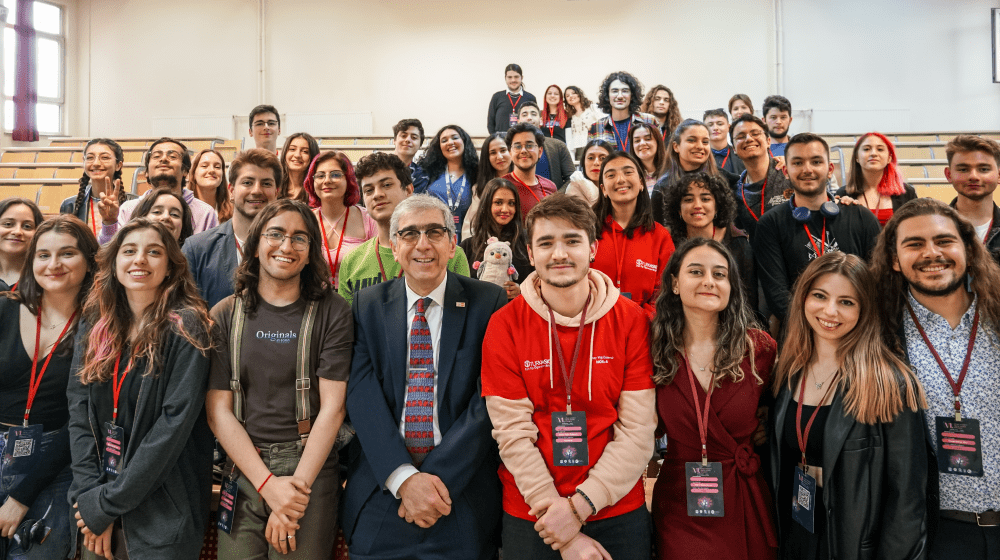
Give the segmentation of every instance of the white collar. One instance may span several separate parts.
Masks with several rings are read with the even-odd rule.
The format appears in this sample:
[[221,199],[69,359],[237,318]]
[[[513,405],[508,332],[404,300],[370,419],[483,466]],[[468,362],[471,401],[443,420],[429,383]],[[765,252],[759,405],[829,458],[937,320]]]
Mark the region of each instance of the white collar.
[[[428,296],[438,305],[443,308],[444,306],[444,298],[448,274],[446,273],[444,278],[438,286],[434,288]],[[407,299],[407,310],[413,307],[418,299],[422,299],[422,297],[415,293],[405,281],[405,276],[404,278],[404,282]]]
[[507,90],[507,94],[510,95],[523,95],[523,86],[521,86],[517,91],[513,91],[508,88]]

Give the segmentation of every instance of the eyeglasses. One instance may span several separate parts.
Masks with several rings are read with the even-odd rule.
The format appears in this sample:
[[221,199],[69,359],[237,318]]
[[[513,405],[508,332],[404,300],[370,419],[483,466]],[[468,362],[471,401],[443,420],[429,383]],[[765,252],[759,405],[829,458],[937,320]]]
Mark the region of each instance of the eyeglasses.
[[413,245],[417,243],[422,235],[425,235],[427,239],[430,243],[437,243],[444,239],[448,233],[448,229],[442,226],[431,227],[425,230],[408,229],[396,232],[396,235],[400,242],[406,245]]
[[331,172],[328,174],[324,172],[319,172],[314,174],[313,178],[315,183],[324,182],[328,178],[335,181],[339,181],[345,177],[344,173],[340,172]]
[[734,137],[734,141],[737,143],[741,143],[745,141],[748,137],[748,136],[756,140],[759,140],[764,137],[764,132],[757,130],[753,131],[748,134],[739,134]]
[[99,157],[92,154],[87,154],[85,158],[85,163],[92,163],[96,161],[99,161],[106,164],[115,161],[115,157],[109,154],[103,153]]
[[286,238],[291,240],[292,247],[297,251],[301,251],[305,250],[309,247],[310,241],[308,237],[302,234],[286,235],[278,231],[268,231],[262,234],[262,237],[266,239],[269,245],[273,247],[277,247],[281,246]]
[[181,159],[181,153],[177,151],[173,150],[164,151],[160,150],[156,150],[150,154],[150,160],[159,160],[166,159],[172,161],[176,161]]
[[538,145],[532,142],[529,142],[525,144],[515,143],[511,145],[511,151],[518,152],[523,151],[521,150],[533,151],[538,148]]
[[255,121],[252,126],[255,128],[264,128],[262,127],[274,128],[278,126],[279,122],[275,120],[261,121]]

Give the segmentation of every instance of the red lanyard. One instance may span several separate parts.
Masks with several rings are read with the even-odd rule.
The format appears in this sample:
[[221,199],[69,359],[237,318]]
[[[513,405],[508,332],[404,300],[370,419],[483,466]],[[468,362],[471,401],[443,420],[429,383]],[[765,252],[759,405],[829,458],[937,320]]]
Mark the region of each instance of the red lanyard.
[[907,308],[914,323],[918,331],[921,335],[925,343],[945,375],[953,391],[955,415],[956,421],[961,421],[961,411],[960,392],[970,364],[979,324],[979,313],[978,304],[974,314],[972,330],[968,343],[967,350],[957,382],[953,378],[940,356],[932,344],[921,325],[908,301],[907,302]]
[[711,397],[714,390],[715,381],[714,374],[711,377],[705,401],[704,414],[702,414],[701,406],[697,394],[695,384],[695,377],[685,348],[684,357],[694,403],[701,442],[702,458],[702,464],[707,466],[708,462],[707,455],[707,445],[708,423]]
[[[744,181],[741,181],[740,188],[741,196],[745,206],[755,221],[759,221],[764,212],[765,202],[765,193],[767,182],[767,177],[765,174],[765,179],[760,191],[761,201],[760,215],[755,215],[747,203],[745,195],[746,191]],[[748,177],[747,171],[744,171],[743,177]]]
[[[559,366],[563,377],[567,396],[567,414],[572,414],[571,401],[572,386],[576,368],[581,349],[584,332],[587,309],[591,298],[589,294],[585,302],[581,313],[580,324],[575,344],[573,357],[569,371],[567,370],[561,342],[559,338],[555,323],[554,311],[549,306],[550,324],[550,336],[554,339],[553,343],[556,347]],[[544,303],[548,306],[547,302]]]
[[622,151],[628,151],[628,146],[632,125],[632,120],[630,116],[628,123],[627,133],[623,141],[621,137],[616,124],[613,118],[609,117],[612,126],[613,134],[617,144]]
[[622,252],[620,258],[619,256],[616,233],[614,229],[614,222],[613,218],[609,218],[611,222],[609,225],[609,235],[611,236],[614,247],[615,253],[616,270],[617,274],[616,279],[616,287],[620,289],[621,287],[622,270],[624,266],[624,262],[628,241],[627,236],[623,243]]
[[[732,151],[732,148],[727,148],[726,156],[725,156],[723,161],[721,165],[720,164],[720,169],[724,167]],[[763,188],[762,190],[762,202],[763,200]]]
[[350,207],[348,206],[345,211],[344,220],[338,243],[335,260],[332,258],[321,209],[318,209],[320,223],[323,236],[323,242],[330,268],[331,274],[331,281],[335,279],[339,265],[339,258],[346,228],[349,217]]
[[93,232],[94,232],[95,236],[98,234],[97,229],[97,223],[95,218],[94,207],[92,197],[89,200],[89,211],[91,220],[91,224]]
[[[514,180],[517,183],[525,189],[537,202],[541,202],[541,200],[530,187],[519,178],[517,177],[516,173],[512,172],[511,171],[510,175]],[[541,184],[539,180],[536,186],[538,186],[541,192]]]
[[27,427],[31,409],[47,367],[56,350],[60,341],[62,340],[76,316],[77,312],[75,310],[65,325],[43,364],[41,370],[36,373],[38,361],[40,343],[41,321],[42,308],[39,305],[36,322],[36,330],[35,347],[30,380],[29,381],[28,395],[24,417],[24,426]]
[[[376,237],[374,244],[375,251],[378,264],[380,271],[382,275],[383,281],[387,281],[388,277],[384,269],[382,261],[380,254],[380,246]],[[402,277],[403,273],[402,267],[396,277]]]
[[823,216],[823,227],[820,242],[822,246],[823,250],[821,251],[819,245],[818,247],[812,236],[807,224],[803,223],[803,227],[806,232],[811,244],[816,252],[817,257],[822,256],[824,253],[826,245],[825,239],[826,227],[826,216]]
[[807,466],[806,457],[806,447],[810,431],[813,423],[820,409],[836,383],[833,379],[810,417],[803,432],[801,424],[802,417],[803,403],[805,396],[806,379],[805,372],[803,372],[800,384],[800,393],[797,405],[796,420],[796,431],[797,439],[801,454],[801,462],[804,468]]
[[516,107],[520,100],[524,98],[523,94],[518,95],[518,99],[516,103],[511,96],[509,92],[506,94],[510,103],[511,103],[512,107],[512,113],[516,113]]
[[117,374],[120,364],[121,354],[120,352],[116,359],[115,368],[112,373],[113,403],[113,423],[116,423],[118,411],[118,405],[120,393],[124,383],[125,379],[130,371],[132,364],[130,360],[128,365],[120,380],[118,379]]

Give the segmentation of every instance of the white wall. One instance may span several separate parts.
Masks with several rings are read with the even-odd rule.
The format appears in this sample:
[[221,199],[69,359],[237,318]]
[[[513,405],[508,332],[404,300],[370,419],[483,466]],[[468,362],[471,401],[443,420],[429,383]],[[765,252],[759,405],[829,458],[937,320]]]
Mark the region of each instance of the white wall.
[[[503,88],[503,66],[512,61],[523,66],[528,90],[540,96],[548,84],[579,85],[593,98],[604,74],[621,69],[635,73],[646,86],[663,83],[672,88],[686,117],[699,117],[704,109],[722,106],[736,92],[748,93],[757,104],[775,89],[774,17],[771,0],[466,0],[374,1],[266,0],[265,100],[285,114],[328,112],[371,112],[375,134],[387,134],[398,118],[421,117],[429,134],[446,123],[458,123],[474,134],[486,134],[486,107],[492,93]],[[784,91],[797,110],[813,109],[813,129],[826,132],[874,128],[905,130],[954,129],[1000,129],[1000,84],[991,84],[989,3],[979,2],[878,0],[784,0]],[[204,117],[204,122],[244,114],[258,102],[257,0],[175,0],[166,4],[134,0],[66,0],[77,4],[75,60],[77,80],[68,84],[70,134],[121,136],[158,134],[156,123],[165,118]]]

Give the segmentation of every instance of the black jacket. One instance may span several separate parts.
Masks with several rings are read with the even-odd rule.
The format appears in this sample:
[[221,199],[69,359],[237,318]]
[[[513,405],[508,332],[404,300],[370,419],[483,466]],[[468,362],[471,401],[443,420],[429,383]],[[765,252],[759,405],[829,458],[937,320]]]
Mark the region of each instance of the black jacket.
[[[510,128],[510,115],[514,109],[507,95],[508,91],[505,89],[494,93],[489,104],[487,127],[489,134],[506,131]],[[522,89],[522,94],[516,101],[518,109],[527,101],[536,101],[536,96]]]
[[[988,251],[995,261],[1000,265],[1000,209],[995,202],[993,208],[993,215],[991,228],[987,233],[985,239],[985,245]],[[950,202],[951,208],[956,208],[957,202],[957,197]]]
[[[834,397],[823,434],[823,506],[826,510],[830,559],[838,560],[893,559],[923,559],[927,552],[927,512],[925,502],[927,471],[925,426],[922,413],[906,409],[892,422],[869,425],[858,422],[844,410],[844,392],[838,391]],[[776,490],[779,486],[782,461],[780,432],[788,414],[795,414],[796,404],[787,386],[778,395],[771,416],[769,439],[771,462],[771,480]],[[783,539],[792,523],[789,504],[779,504],[778,519],[779,539]]]
[[[904,182],[904,193],[897,195],[890,196],[893,211],[896,212],[902,205],[911,200],[918,198],[915,189],[910,185]],[[835,197],[851,196],[856,199],[858,198],[848,194],[846,187],[842,187],[835,192]],[[998,225],[998,229],[1000,229],[1000,225]]]
[[[82,323],[77,337],[71,376],[68,387],[70,444],[73,458],[73,481],[69,493],[70,503],[79,503],[79,510],[88,528],[99,534],[120,517],[129,557],[147,559],[197,559],[202,547],[211,494],[213,438],[207,424],[204,404],[210,360],[175,331],[168,332],[164,338],[161,370],[156,375],[146,375],[142,378],[131,437],[123,453],[123,472],[116,479],[109,480],[102,467],[97,430],[104,430],[99,424],[91,393],[99,390],[110,391],[110,382],[82,385],[76,373],[81,368],[88,325]],[[193,317],[182,314],[184,328],[195,332]],[[146,359],[139,359],[133,367],[136,372],[146,371]]]

